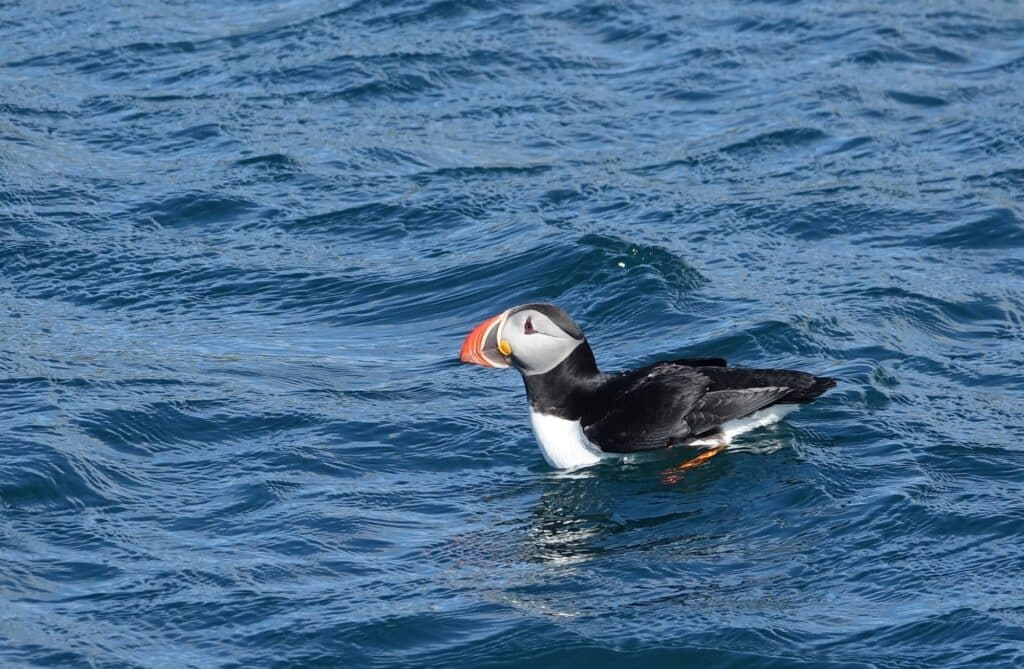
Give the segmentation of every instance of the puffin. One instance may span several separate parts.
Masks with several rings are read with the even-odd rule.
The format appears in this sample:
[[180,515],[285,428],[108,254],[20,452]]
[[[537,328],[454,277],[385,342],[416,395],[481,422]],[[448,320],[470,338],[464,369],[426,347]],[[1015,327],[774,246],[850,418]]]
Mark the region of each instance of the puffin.
[[669,359],[619,373],[600,372],[593,352],[582,330],[564,310],[552,304],[533,303],[512,307],[480,323],[466,336],[460,351],[460,361],[489,368],[516,368],[524,379],[532,427],[544,459],[555,469],[575,469],[592,465],[603,460],[678,446],[704,447],[699,454],[678,467],[680,471],[698,466],[726,448],[734,436],[751,429],[773,423],[800,405],[810,403],[836,385],[836,379],[788,369],[760,369],[728,366],[726,359],[716,357]]

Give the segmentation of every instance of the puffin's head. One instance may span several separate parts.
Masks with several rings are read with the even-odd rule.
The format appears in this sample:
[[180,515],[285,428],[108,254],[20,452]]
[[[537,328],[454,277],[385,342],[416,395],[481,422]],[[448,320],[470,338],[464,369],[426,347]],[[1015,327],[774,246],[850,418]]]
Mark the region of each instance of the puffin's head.
[[515,367],[525,375],[544,374],[557,366],[585,341],[583,333],[573,320],[561,308],[548,304],[528,304],[511,308],[500,314],[484,321],[471,331],[463,343],[460,354],[460,361],[494,368]]

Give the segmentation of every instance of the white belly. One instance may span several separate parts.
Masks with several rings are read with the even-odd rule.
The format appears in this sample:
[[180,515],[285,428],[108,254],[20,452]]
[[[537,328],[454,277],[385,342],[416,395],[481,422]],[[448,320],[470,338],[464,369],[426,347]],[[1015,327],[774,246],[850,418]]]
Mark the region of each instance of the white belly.
[[[621,457],[625,454],[604,453],[587,439],[579,422],[559,418],[534,412],[531,408],[530,416],[533,429],[544,459],[553,467],[559,469],[571,469],[593,465],[605,458],[614,457]],[[685,444],[689,446],[714,446],[731,443],[734,437],[756,428],[772,424],[780,420],[787,414],[796,409],[800,405],[780,405],[759,411],[745,418],[729,421],[723,424],[720,432],[707,438],[693,441]]]
[[571,469],[595,464],[605,457],[613,457],[613,454],[605,454],[588,441],[579,422],[559,418],[554,416],[537,413],[531,409],[530,413],[531,423],[543,456],[552,467],[560,469]]

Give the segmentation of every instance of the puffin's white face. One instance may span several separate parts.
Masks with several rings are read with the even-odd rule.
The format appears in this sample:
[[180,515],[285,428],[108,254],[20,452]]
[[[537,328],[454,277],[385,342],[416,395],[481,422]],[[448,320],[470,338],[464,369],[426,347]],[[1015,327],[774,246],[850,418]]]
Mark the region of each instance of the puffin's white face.
[[467,336],[460,354],[461,361],[491,367],[503,367],[514,366],[525,375],[545,374],[566,359],[584,340],[582,332],[565,312],[552,305],[532,304],[512,308],[482,323]]

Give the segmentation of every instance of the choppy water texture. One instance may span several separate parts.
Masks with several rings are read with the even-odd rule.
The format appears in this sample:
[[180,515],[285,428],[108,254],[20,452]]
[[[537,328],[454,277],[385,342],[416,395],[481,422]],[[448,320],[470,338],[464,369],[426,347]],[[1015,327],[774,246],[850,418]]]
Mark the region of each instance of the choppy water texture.
[[[69,667],[530,666],[1022,667],[1024,650],[1024,9],[1005,2],[707,3],[312,2],[128,2],[0,2],[0,665]],[[795,367],[842,378],[836,391],[671,486],[660,480],[679,452],[564,476],[547,469],[531,436],[519,376],[456,364],[461,337],[482,318],[526,300],[556,301],[579,319],[607,370],[678,355],[726,355],[736,364]]]

